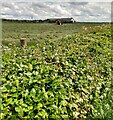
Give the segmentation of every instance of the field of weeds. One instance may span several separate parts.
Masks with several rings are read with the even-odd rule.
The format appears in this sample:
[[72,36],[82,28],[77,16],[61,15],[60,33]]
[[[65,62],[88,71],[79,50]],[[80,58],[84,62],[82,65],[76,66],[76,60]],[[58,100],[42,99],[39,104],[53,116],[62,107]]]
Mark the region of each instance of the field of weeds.
[[[112,89],[112,73],[113,69],[112,64],[112,54],[111,29],[109,24],[94,24],[88,23],[64,24],[60,26],[53,24],[19,23],[3,22],[3,39],[2,43],[3,47],[2,54],[2,81],[1,88],[2,92],[1,96],[2,100],[1,109],[1,119],[3,120],[30,119],[34,120],[41,119],[55,120],[59,119],[64,120],[66,119],[71,120],[80,120],[87,119],[91,120],[95,119],[104,120],[113,120],[113,106],[112,102],[113,98]],[[25,37],[28,41],[28,45],[25,49],[20,46],[20,38]]]

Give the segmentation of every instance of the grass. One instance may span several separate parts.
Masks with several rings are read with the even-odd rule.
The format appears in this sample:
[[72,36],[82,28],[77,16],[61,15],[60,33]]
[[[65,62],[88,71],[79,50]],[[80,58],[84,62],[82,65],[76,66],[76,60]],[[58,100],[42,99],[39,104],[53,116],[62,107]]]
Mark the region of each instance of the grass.
[[[83,26],[86,27],[94,26],[98,26],[100,24],[96,23],[82,23],[68,24],[64,24],[61,26],[55,25],[54,23],[50,24],[46,23],[27,23],[11,22],[3,21],[2,26],[3,24],[2,32],[3,30],[2,35],[3,39],[2,43],[5,45],[9,45],[7,44],[11,43],[13,44],[15,41],[18,46],[20,38],[24,37],[28,39],[28,41],[35,44],[37,42],[43,39],[49,39],[53,40],[53,39],[55,40],[60,39],[66,36],[67,35],[71,35],[76,33],[79,32],[83,31]],[[101,24],[103,24],[102,22]]]

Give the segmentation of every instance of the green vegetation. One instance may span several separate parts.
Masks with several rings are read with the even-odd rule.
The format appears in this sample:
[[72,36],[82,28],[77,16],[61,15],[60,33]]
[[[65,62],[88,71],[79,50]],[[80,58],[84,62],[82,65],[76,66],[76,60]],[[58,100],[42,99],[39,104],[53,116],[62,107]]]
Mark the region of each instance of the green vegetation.
[[78,32],[84,31],[83,30],[84,27],[97,26],[101,24],[97,23],[82,23],[68,24],[64,24],[61,26],[57,25],[54,23],[50,24],[52,23],[29,23],[21,22],[23,23],[17,22],[11,22],[3,21],[3,27],[2,32],[3,30],[2,35],[3,39],[2,43],[5,45],[10,45],[9,43],[15,44],[15,45],[19,46],[19,41],[21,37],[24,37],[28,39],[30,45],[33,44],[33,45],[39,42],[40,41],[47,39],[51,40],[60,39],[66,36],[67,35],[72,35]]
[[[88,119],[112,120],[113,116],[112,91],[112,86],[111,82],[112,76],[111,71],[113,71],[112,63],[112,59],[111,53],[113,52],[111,48],[112,44],[111,41],[111,37],[110,26],[107,24],[84,24],[80,23],[72,24],[65,24],[62,26],[58,26],[53,24],[49,24],[17,23],[11,24],[13,23],[3,22],[3,49],[2,60],[3,58],[2,67],[2,83],[1,87],[2,93],[1,118],[2,120],[31,119],[35,120],[40,119],[56,120],[59,119],[79,120]],[[28,46],[24,49],[19,46],[19,41],[20,37],[25,37],[30,40]],[[83,25],[86,26],[87,30],[83,28]]]

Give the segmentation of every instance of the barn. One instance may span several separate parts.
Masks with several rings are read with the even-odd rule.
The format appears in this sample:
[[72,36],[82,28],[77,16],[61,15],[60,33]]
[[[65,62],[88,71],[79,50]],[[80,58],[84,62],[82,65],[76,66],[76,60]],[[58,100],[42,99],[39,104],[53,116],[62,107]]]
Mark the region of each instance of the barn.
[[61,18],[60,20],[64,23],[74,23],[76,21],[72,18]]
[[72,23],[77,22],[72,18],[52,18],[44,20],[44,22],[53,23],[55,23],[57,21],[61,21],[63,23]]

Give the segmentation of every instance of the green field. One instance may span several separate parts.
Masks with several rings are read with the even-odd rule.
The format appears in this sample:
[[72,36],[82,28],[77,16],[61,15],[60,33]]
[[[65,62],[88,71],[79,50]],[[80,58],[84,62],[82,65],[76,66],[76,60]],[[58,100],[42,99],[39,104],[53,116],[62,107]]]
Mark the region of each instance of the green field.
[[[2,35],[3,39],[2,43],[7,45],[9,43],[16,42],[16,45],[18,45],[20,41],[20,38],[24,37],[27,38],[30,43],[38,43],[38,41],[47,39],[55,40],[60,39],[66,36],[67,35],[72,35],[78,32],[83,32],[83,27],[91,27],[100,25],[99,23],[83,23],[67,24],[63,24],[62,26],[56,25],[54,24],[56,23],[27,23],[11,22],[3,21],[2,29],[3,29]],[[102,26],[103,24],[101,23]]]
[[[61,26],[56,25],[53,23],[24,23],[3,21],[3,25],[2,58],[2,81],[1,88],[2,92],[1,96],[2,100],[1,109],[1,120],[41,120],[45,119],[50,120],[59,120],[57,119],[66,120],[85,120],[83,119],[92,120],[113,120],[112,87],[112,82],[111,84],[113,67],[112,66],[112,52],[111,31],[110,24],[106,23],[86,23],[64,24]],[[28,45],[25,49],[20,46],[20,39],[25,37],[28,41]]]

